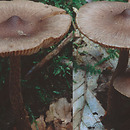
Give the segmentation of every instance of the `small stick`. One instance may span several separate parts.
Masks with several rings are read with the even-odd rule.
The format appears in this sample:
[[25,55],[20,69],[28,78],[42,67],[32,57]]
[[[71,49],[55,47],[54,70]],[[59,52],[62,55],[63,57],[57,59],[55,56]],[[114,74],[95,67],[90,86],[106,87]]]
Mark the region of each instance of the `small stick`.
[[36,65],[31,68],[25,76],[25,79],[29,79],[29,76],[30,78],[32,74],[39,69],[47,62],[59,53],[63,47],[69,43],[69,42],[73,37],[73,32],[72,32],[61,42],[62,43],[58,45],[57,48],[56,48],[42,59],[41,62],[40,62]]

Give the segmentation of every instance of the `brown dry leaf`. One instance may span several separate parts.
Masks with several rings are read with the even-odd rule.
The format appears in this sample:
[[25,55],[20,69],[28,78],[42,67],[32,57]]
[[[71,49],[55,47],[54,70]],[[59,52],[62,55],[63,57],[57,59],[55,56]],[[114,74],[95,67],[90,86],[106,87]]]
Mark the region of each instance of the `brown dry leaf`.
[[73,125],[71,121],[69,124],[67,124],[66,130],[73,130]]
[[71,122],[67,124],[61,124],[63,123],[59,120],[54,120],[54,124],[55,130],[73,130],[72,126],[72,122]]
[[62,98],[60,99],[56,102],[51,104],[49,108],[49,111],[46,112],[47,117],[46,118],[46,122],[50,122],[53,121],[54,125],[56,130],[66,130],[67,124],[68,123],[70,123],[72,118],[71,111],[72,107],[70,102],[69,104],[66,99],[67,98]]
[[37,126],[36,128],[36,125],[34,121],[33,124],[31,126],[32,130],[37,130],[37,128],[38,127],[39,130],[46,130],[46,124],[44,120],[44,116],[41,115],[37,120],[36,118]]
[[47,130],[53,130],[55,129],[51,126],[53,125],[49,125],[47,128]]

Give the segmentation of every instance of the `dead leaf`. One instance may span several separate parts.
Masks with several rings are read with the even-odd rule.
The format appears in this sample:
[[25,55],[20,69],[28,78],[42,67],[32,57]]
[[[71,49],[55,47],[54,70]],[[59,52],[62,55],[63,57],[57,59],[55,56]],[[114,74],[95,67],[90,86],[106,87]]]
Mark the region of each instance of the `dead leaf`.
[[61,124],[63,123],[59,120],[55,120],[54,123],[55,130],[73,130],[72,123],[73,122],[71,122],[67,124]]
[[69,124],[67,124],[66,130],[73,130],[73,127],[71,126],[73,126],[71,121]]
[[53,125],[49,125],[47,128],[47,130],[53,130],[55,129],[51,126]]
[[49,108],[49,111],[46,112],[47,117],[46,118],[46,122],[50,122],[53,121],[53,125],[54,123],[55,130],[67,130],[67,124],[71,122],[72,117],[71,113],[72,114],[71,112],[72,108],[71,103],[67,103],[69,102],[65,99],[67,98],[62,98],[60,99],[56,102],[51,104]]
[[38,123],[33,122],[32,126],[31,124],[32,130],[37,130],[37,128],[40,130],[46,130],[46,124],[44,120],[44,116],[41,115],[37,120],[36,118],[36,122]]
[[[93,75],[89,74],[91,73],[86,74],[86,72],[80,69],[78,69],[77,72],[73,72],[73,80],[75,81],[73,84],[73,130],[82,130],[95,129],[106,130],[100,121],[100,117],[104,115],[105,113],[105,112],[98,100],[96,99],[95,94],[93,91],[96,87],[97,89],[98,84],[97,82],[99,78],[99,74]],[[103,58],[107,56],[103,54],[105,50],[106,49],[103,49],[98,45],[91,42],[87,39],[83,38],[84,43],[84,46],[78,48],[74,48],[75,50],[75,52],[81,52],[77,54],[79,55],[74,55],[76,58],[77,62],[79,65],[84,64],[82,65],[86,65],[89,63],[92,65],[94,65]],[[102,72],[107,67],[111,65],[113,67],[109,62],[108,62],[99,66]],[[85,44],[86,42],[87,46]],[[77,60],[77,59],[81,59],[79,60]]]

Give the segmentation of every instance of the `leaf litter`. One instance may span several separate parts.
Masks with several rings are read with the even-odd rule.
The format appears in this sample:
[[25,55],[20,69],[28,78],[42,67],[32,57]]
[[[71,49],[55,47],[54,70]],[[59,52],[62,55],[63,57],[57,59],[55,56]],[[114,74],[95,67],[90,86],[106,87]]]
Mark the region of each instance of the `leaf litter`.
[[49,107],[49,109],[46,113],[46,117],[45,118],[42,114],[37,120],[36,118],[36,122],[33,122],[32,126],[32,130],[72,130],[72,104],[68,102],[66,98],[61,98],[56,102],[52,103]]
[[[107,95],[108,85],[107,85],[110,80],[112,73],[117,65],[118,57],[109,56],[111,55],[108,53],[108,49],[94,43],[85,37],[77,31],[76,31],[75,35],[76,39],[73,46],[73,55],[76,62],[80,67],[74,71],[73,72],[73,130],[105,130],[104,126],[101,122],[101,117],[105,115],[106,109]],[[84,68],[81,66],[89,66],[87,65],[91,66],[87,69],[89,69],[89,71],[81,68]],[[101,71],[96,71],[96,70],[100,70]],[[117,55],[118,56],[118,52]]]

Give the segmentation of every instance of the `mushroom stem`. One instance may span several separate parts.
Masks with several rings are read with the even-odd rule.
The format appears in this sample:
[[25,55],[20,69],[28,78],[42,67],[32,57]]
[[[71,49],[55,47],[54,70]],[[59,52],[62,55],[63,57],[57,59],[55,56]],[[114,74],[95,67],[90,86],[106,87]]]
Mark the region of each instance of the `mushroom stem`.
[[9,87],[9,92],[10,100],[12,107],[15,117],[16,121],[16,128],[19,130],[31,130],[31,126],[30,124],[28,115],[26,110],[25,109],[22,96],[21,92],[20,79],[21,75],[20,62],[20,56],[10,56],[10,72]]
[[130,98],[127,97],[123,95],[114,88],[114,86],[109,86],[108,96],[107,109],[107,114],[103,117],[102,121],[104,125],[108,128],[106,129],[114,128],[116,130],[130,130],[130,124],[127,122],[130,121]]
[[[112,78],[110,82],[109,91],[108,91],[107,108],[107,115],[104,116],[103,121],[104,122],[111,122],[110,126],[108,127],[117,127],[117,124],[119,124],[121,117],[122,119],[123,114],[126,115],[122,112],[123,110],[127,111],[130,106],[130,103],[128,108],[128,106],[121,104],[123,103],[125,104],[126,100],[128,103],[130,100],[130,99],[124,96],[114,88],[113,83],[116,77],[121,75],[121,74],[125,73],[125,72],[127,68],[129,55],[129,51],[126,49],[122,49],[124,50],[120,50],[120,53],[118,63],[114,73],[113,72]],[[129,101],[127,101],[128,99]],[[121,106],[123,107],[120,107]]]
[[113,82],[116,77],[117,76],[125,72],[127,68],[129,56],[129,51],[126,49],[122,49],[124,50],[120,50],[119,58],[117,66],[114,73],[113,72],[112,78],[110,82],[111,87],[113,84]]

